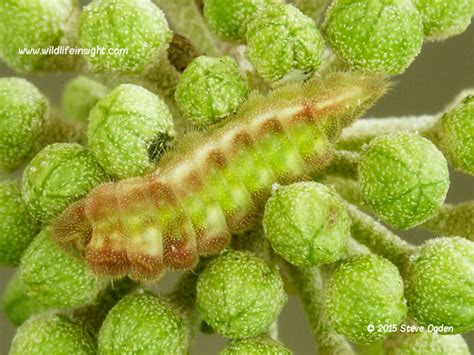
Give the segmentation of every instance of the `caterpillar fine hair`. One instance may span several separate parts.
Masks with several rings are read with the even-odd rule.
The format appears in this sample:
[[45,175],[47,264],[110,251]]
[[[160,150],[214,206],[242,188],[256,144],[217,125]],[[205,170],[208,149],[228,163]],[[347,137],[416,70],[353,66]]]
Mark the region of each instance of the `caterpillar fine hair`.
[[136,280],[154,280],[159,278],[166,269],[185,270],[193,268],[201,255],[216,254],[226,246],[232,234],[248,229],[261,211],[274,183],[284,184],[302,180],[311,172],[324,168],[330,162],[332,145],[342,128],[350,124],[384,93],[387,85],[382,78],[353,73],[333,73],[323,82],[315,78],[303,85],[288,85],[276,90],[267,97],[255,96],[242,106],[238,113],[222,125],[199,137],[185,137],[178,148],[164,157],[153,175],[103,184],[91,191],[87,197],[73,204],[60,215],[53,225],[54,240],[65,249],[83,255],[89,267],[98,275],[117,277],[127,275]]

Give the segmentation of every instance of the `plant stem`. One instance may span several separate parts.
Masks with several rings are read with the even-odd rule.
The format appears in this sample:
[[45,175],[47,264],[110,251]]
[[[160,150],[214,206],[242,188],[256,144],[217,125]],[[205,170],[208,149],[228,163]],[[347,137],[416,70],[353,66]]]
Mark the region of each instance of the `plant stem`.
[[473,200],[456,205],[444,204],[439,210],[436,215],[422,225],[422,227],[435,233],[444,236],[459,236],[474,241],[474,201]]
[[298,8],[306,15],[310,17],[317,23],[319,23],[321,16],[327,5],[329,1],[327,0],[293,0],[293,4]]
[[323,301],[324,285],[323,278],[319,269],[315,268],[299,268],[289,265],[288,268],[290,272],[293,282],[298,290],[299,296],[302,303],[313,334],[315,340],[318,353],[322,355],[329,354],[333,355],[338,354],[355,354],[349,343],[340,335],[330,328],[323,312]]
[[368,143],[377,136],[398,131],[405,131],[418,133],[431,139],[432,130],[438,119],[439,115],[426,115],[422,116],[405,117],[376,119],[361,119],[357,121],[352,125],[343,130],[337,144],[338,149],[353,150],[360,150],[364,144]]
[[347,203],[347,210],[352,220],[351,229],[351,236],[360,243],[368,247],[372,252],[388,259],[398,267],[401,273],[404,273],[409,263],[409,257],[417,248],[403,240],[373,218],[361,211],[353,205]]
[[332,175],[328,175],[323,178],[319,180],[320,182],[333,187],[337,192],[342,197],[348,202],[356,205],[363,208],[364,204],[363,198],[357,180],[339,176]]
[[320,176],[329,174],[330,175],[342,176],[348,178],[353,179],[357,179],[358,175],[358,163],[360,156],[359,152],[355,152],[343,150],[337,150],[333,153],[333,157],[329,166],[313,178],[317,178]]
[[200,49],[210,56],[219,56],[220,54],[219,42],[206,26],[204,19],[198,6],[195,0],[153,0],[165,13],[173,30],[177,33],[185,37],[193,43],[195,47]]

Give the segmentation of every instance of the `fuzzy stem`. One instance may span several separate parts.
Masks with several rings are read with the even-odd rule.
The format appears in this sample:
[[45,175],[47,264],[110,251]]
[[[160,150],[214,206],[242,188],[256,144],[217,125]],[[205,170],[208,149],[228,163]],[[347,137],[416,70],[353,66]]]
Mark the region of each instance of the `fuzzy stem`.
[[315,268],[299,268],[292,266],[288,266],[293,282],[297,289],[313,334],[318,352],[318,354],[355,354],[350,345],[343,337],[330,328],[323,312],[323,299],[324,287],[323,278],[319,269]]
[[195,46],[196,47],[204,51],[208,56],[220,56],[219,42],[210,31],[206,25],[200,10],[195,0],[153,0],[165,13],[174,31],[192,41]]
[[180,78],[180,74],[174,66],[170,62],[167,56],[167,51],[161,55],[158,61],[149,68],[144,75],[144,79],[156,84],[157,90],[161,91],[164,96],[170,98],[174,97],[175,90]]
[[81,123],[63,120],[57,113],[53,111],[47,124],[46,133],[39,141],[40,146],[43,147],[53,143],[60,142],[77,142],[83,144],[86,140],[85,127]]
[[361,155],[357,152],[348,151],[342,150],[336,150],[333,155],[330,165],[318,176],[313,177],[316,178],[326,174],[346,177],[346,178],[357,179],[358,173],[358,162]]
[[361,119],[357,121],[351,126],[344,129],[337,143],[337,147],[340,149],[353,150],[360,150],[364,144],[368,143],[377,136],[399,131],[406,131],[420,134],[429,138],[431,138],[432,130],[438,119],[438,115],[425,115],[423,116],[403,117],[379,119]]
[[370,216],[361,211],[355,206],[348,204],[347,209],[352,220],[351,229],[351,236],[360,243],[367,246],[371,251],[386,258],[396,265],[403,274],[409,263],[409,257],[416,249],[416,247],[404,241]]
[[350,179],[345,177],[330,175],[326,175],[323,179],[319,180],[320,182],[333,187],[337,192],[342,197],[348,202],[356,205],[359,207],[364,207],[364,203],[362,195],[359,186],[358,181],[354,179]]
[[459,236],[474,241],[474,201],[473,200],[456,205],[444,204],[439,210],[436,215],[422,225],[422,227],[437,234],[445,236]]
[[293,0],[293,4],[298,8],[306,15],[310,17],[317,23],[319,23],[321,16],[327,5],[329,1],[327,0]]

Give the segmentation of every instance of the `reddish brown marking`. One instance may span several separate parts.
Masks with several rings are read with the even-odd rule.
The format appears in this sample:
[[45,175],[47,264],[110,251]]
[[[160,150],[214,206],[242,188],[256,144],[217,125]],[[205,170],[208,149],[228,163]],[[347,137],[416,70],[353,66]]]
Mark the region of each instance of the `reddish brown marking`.
[[112,246],[110,240],[101,234],[94,234],[93,238],[103,239],[103,245],[99,248],[93,247],[90,243],[86,249],[85,257],[88,267],[95,273],[102,276],[119,277],[126,276],[130,268],[130,263],[127,256],[127,252],[125,248],[118,249]]
[[164,179],[159,178],[151,179],[145,188],[146,194],[149,198],[155,210],[161,209],[165,207],[171,206],[175,206],[177,202],[176,197],[172,188]]
[[199,174],[195,171],[191,171],[180,181],[173,184],[173,190],[178,198],[189,195],[189,194],[197,191],[202,188],[203,182]]
[[86,199],[86,214],[93,225],[95,221],[100,221],[109,218],[110,214],[115,215],[117,210],[117,207],[115,183],[106,183],[98,186],[89,193]]
[[126,214],[139,214],[150,209],[150,201],[148,198],[147,193],[144,187],[143,182],[125,180],[120,182],[116,186],[116,192],[117,206],[120,212]]
[[252,147],[254,145],[254,141],[253,141],[251,136],[248,132],[244,131],[239,131],[232,138],[230,147],[233,155],[234,154],[241,152],[239,151],[245,150]]
[[210,151],[207,156],[206,162],[203,166],[209,167],[211,171],[212,170],[217,167],[218,168],[224,168],[227,164],[227,160],[225,154],[219,149],[215,149],[211,151]]
[[163,236],[163,245],[164,263],[167,267],[177,271],[182,271],[191,269],[197,264],[199,257],[196,247],[196,237],[193,228],[188,222],[185,216],[177,211],[176,213],[177,217],[171,224],[165,227],[166,229]]
[[197,248],[199,255],[214,255],[220,252],[226,246],[227,246],[231,239],[231,235],[228,231],[220,234],[211,236],[207,235],[206,231],[201,230],[196,233]]
[[164,262],[167,267],[173,270],[178,271],[185,271],[191,269],[198,264],[199,257],[195,245],[190,245],[190,241],[187,239],[191,237],[184,233],[182,233],[175,237],[168,235],[164,236]]
[[163,275],[165,270],[164,267],[163,258],[160,258],[144,254],[137,254],[133,254],[128,256],[131,264],[128,271],[128,275],[134,280],[138,281],[159,279]]
[[274,117],[275,118],[270,118],[261,123],[257,130],[256,135],[259,137],[263,137],[263,136],[276,134],[284,132],[284,128],[282,124],[278,119]]
[[67,251],[73,254],[78,252],[83,253],[86,246],[92,237],[92,226],[87,218],[85,209],[86,201],[83,199],[72,204],[55,220],[52,226],[52,233],[54,241],[57,243]]

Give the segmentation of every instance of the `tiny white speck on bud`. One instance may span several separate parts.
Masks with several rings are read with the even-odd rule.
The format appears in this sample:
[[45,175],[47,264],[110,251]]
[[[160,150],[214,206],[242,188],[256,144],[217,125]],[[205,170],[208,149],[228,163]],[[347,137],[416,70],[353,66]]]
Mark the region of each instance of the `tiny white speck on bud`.
[[272,186],[272,196],[281,186],[281,185],[277,183],[273,183]]

